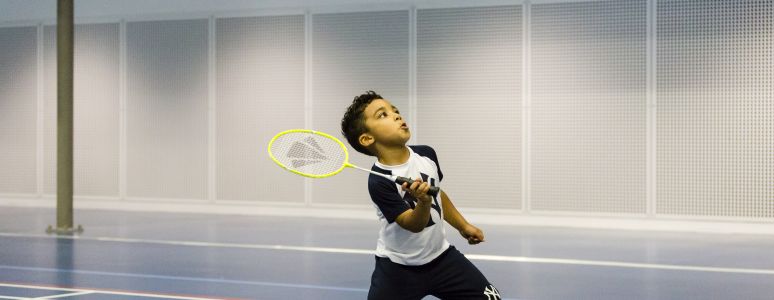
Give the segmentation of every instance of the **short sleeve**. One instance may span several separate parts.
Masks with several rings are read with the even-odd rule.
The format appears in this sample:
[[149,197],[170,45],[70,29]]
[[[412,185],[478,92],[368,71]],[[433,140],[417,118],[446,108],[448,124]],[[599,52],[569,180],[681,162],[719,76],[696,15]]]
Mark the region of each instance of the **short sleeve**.
[[404,212],[410,209],[409,205],[402,199],[398,191],[396,184],[386,178],[375,175],[369,175],[368,188],[372,200],[377,206],[389,223],[393,223],[398,216]]
[[436,165],[438,174],[439,181],[443,181],[443,174],[441,170],[440,164],[436,153],[432,147],[424,145],[414,145],[410,146],[414,152],[422,156],[430,158]]

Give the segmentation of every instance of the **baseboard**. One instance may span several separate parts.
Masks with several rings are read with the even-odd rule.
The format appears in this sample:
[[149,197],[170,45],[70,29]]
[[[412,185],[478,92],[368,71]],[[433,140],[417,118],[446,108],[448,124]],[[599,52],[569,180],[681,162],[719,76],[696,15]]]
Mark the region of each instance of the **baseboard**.
[[[539,215],[514,212],[498,213],[477,211],[473,208],[468,212],[461,208],[466,218],[471,222],[478,225],[499,225],[545,227],[579,228],[621,230],[708,233],[774,235],[774,222],[709,221],[635,217],[557,215]],[[220,214],[235,215],[255,215],[373,220],[378,220],[372,206],[334,206],[318,205],[314,206],[242,203],[238,202],[224,203],[212,203],[177,201],[142,201],[108,200],[96,198],[78,199],[74,202],[75,209],[180,213]],[[4,198],[0,199],[0,206],[55,208],[56,203],[55,199],[34,197],[24,198]]]

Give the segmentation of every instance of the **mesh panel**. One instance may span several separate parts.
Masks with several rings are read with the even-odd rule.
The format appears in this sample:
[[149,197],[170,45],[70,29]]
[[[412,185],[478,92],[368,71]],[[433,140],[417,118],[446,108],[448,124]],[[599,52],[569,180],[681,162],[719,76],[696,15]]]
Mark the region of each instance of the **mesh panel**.
[[656,212],[661,215],[682,215],[716,217],[774,218],[774,100],[774,47],[774,1],[660,1],[658,6],[657,45],[657,91],[658,111],[657,116],[656,169]]
[[216,76],[216,183],[217,199],[242,201],[296,203],[304,201],[304,178],[281,170],[263,153],[268,142],[276,133],[287,129],[304,127],[304,72],[305,46],[304,15],[270,16],[217,19]]
[[531,208],[537,210],[618,213],[646,213],[646,28],[646,1],[604,1],[597,2],[541,4],[532,6],[531,67],[531,141],[530,150]]
[[203,199],[207,198],[208,120],[207,96],[208,89],[208,20],[149,21],[127,23],[126,41],[127,69],[127,150],[127,196],[132,197]]
[[37,107],[36,100],[36,27],[19,27],[17,28],[0,28],[0,193],[25,193],[30,194],[36,192],[36,111]]
[[303,132],[291,132],[280,136],[272,142],[270,151],[277,161],[279,161],[284,167],[295,171],[314,176],[326,175],[339,170],[346,161],[346,153],[339,143],[332,139],[324,136]]

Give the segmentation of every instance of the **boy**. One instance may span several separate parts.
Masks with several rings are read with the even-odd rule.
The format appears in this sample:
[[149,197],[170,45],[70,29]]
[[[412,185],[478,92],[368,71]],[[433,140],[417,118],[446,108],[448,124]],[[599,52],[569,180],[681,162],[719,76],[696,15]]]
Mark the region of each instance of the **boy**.
[[470,261],[446,241],[443,219],[453,226],[471,244],[477,244],[484,241],[484,234],[480,229],[468,223],[456,209],[446,193],[442,191],[436,198],[427,193],[430,186],[438,186],[443,178],[435,151],[428,146],[405,146],[412,134],[396,107],[371,90],[356,97],[345,113],[341,125],[343,134],[354,149],[364,154],[377,157],[377,161],[371,169],[377,172],[413,178],[415,182],[401,186],[381,176],[370,175],[368,182],[369,193],[375,205],[381,226],[377,243],[375,268],[372,276],[368,300],[378,300],[421,299],[428,294],[443,299],[469,299],[501,300],[497,290]]

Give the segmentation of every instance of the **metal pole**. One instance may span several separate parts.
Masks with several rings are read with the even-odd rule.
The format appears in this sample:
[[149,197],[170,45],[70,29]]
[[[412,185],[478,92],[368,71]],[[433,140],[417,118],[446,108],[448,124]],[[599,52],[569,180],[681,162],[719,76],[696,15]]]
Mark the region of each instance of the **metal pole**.
[[73,229],[73,85],[74,69],[73,65],[74,57],[74,0],[58,0],[57,5],[57,93],[58,97],[57,108],[57,224],[56,229],[48,228],[47,232],[54,232],[58,234],[69,234],[82,231],[81,227]]

